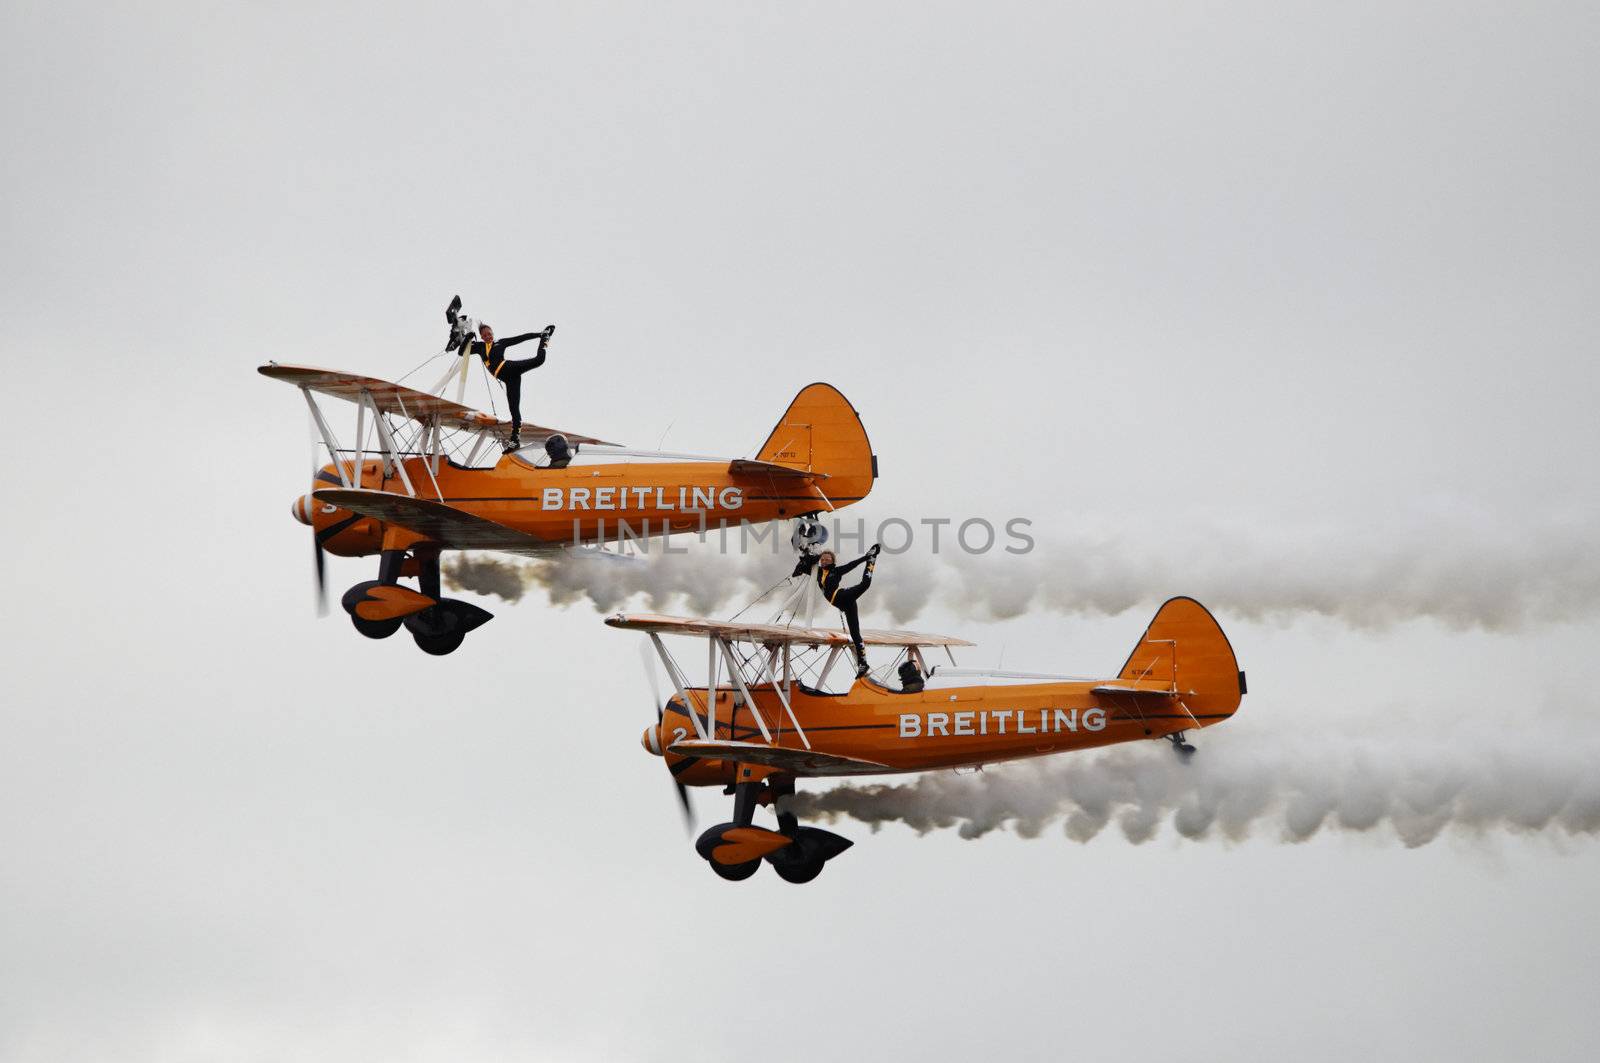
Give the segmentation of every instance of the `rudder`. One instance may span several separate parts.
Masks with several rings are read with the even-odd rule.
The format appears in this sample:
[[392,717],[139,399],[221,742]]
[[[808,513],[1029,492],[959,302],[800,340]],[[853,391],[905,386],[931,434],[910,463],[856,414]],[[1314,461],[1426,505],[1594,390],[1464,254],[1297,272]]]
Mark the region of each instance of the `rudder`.
[[833,385],[817,382],[803,388],[789,406],[755,456],[759,460],[827,474],[819,486],[836,508],[866,498],[877,475],[877,463],[860,416],[847,399]]
[[1201,603],[1189,597],[1173,597],[1160,607],[1119,674],[1120,679],[1174,682],[1184,705],[1202,726],[1209,726],[1235,714],[1246,688],[1245,675],[1239,668],[1232,647],[1217,621]]

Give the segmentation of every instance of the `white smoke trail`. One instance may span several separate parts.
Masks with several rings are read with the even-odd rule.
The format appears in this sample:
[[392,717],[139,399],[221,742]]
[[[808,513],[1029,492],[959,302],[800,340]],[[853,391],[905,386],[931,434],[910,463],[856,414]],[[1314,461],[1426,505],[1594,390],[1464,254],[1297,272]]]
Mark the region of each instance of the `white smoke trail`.
[[704,616],[746,601],[781,582],[791,572],[795,559],[768,554],[724,555],[708,550],[663,556],[657,543],[652,556],[635,560],[600,558],[581,553],[558,556],[548,560],[509,560],[474,554],[457,555],[445,564],[441,574],[448,587],[497,597],[514,603],[533,590],[541,590],[552,604],[563,605],[586,600],[600,612],[612,612],[636,600],[657,611],[683,608]]
[[1330,740],[1298,747],[1219,737],[1186,762],[1156,742],[995,767],[976,774],[932,773],[903,784],[837,786],[831,790],[797,792],[789,806],[806,820],[850,818],[873,825],[901,822],[920,832],[952,828],[969,840],[1007,827],[1024,838],[1039,837],[1055,824],[1068,839],[1087,843],[1114,822],[1125,840],[1138,845],[1160,835],[1165,826],[1185,839],[1237,841],[1266,834],[1287,842],[1302,842],[1324,831],[1387,832],[1409,848],[1428,844],[1449,828],[1478,835],[1494,832],[1594,835],[1600,832],[1600,746],[1495,746],[1492,739],[1473,747],[1438,744],[1375,745]]
[[[1262,540],[1184,529],[1181,544],[1138,546],[1123,536],[1060,538],[1027,554],[966,554],[953,547],[936,556],[918,553],[884,554],[863,611],[900,625],[911,622],[934,602],[979,618],[1010,619],[1032,611],[1113,616],[1182,593],[1197,597],[1225,617],[1280,621],[1307,615],[1326,616],[1361,629],[1428,618],[1455,629],[1514,630],[1534,625],[1600,617],[1600,552],[1587,525],[1555,524],[1504,535],[1472,527],[1373,529],[1362,536],[1321,534]],[[558,605],[586,598],[604,612],[637,598],[660,610],[682,605],[704,614],[735,608],[788,575],[793,557],[764,547],[748,554],[720,553],[714,542],[665,556],[658,540],[649,559],[629,566],[574,558],[522,563],[457,559],[445,569],[451,586],[514,600],[539,587]]]
[[1174,592],[1189,594],[1232,616],[1268,621],[1317,614],[1355,627],[1381,629],[1410,620],[1431,619],[1453,629],[1515,630],[1534,624],[1590,619],[1600,614],[1600,555],[1592,528],[1576,524],[1521,528],[1503,534],[1474,526],[1371,528],[1359,534],[1305,534],[1268,540],[1186,530],[1181,541],[1167,547],[1137,547],[1124,538],[1084,539],[1029,555],[1020,566],[993,565],[990,557],[958,559],[953,600],[1000,619],[1041,608],[1064,613],[1114,615]]

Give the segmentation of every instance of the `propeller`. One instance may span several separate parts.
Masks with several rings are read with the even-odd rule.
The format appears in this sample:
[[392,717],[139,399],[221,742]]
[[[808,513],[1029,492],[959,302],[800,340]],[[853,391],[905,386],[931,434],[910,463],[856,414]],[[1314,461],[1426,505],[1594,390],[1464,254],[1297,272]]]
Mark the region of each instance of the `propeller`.
[[684,819],[686,833],[694,834],[695,819],[690,796],[686,786],[675,780],[674,783]]
[[[325,554],[323,547],[323,538],[313,523],[314,508],[309,492],[300,503],[304,508],[306,523],[311,527],[313,539],[316,614],[319,619],[328,615]],[[307,418],[310,437],[312,466],[310,476],[313,491],[316,486],[321,467],[317,460],[317,450],[319,438],[315,423],[308,410]]]
[[649,645],[646,641],[641,641],[639,645],[641,664],[645,672],[651,691],[653,704],[658,723],[662,720],[664,712],[663,705],[654,658]]
[[326,617],[328,613],[328,607],[326,583],[325,560],[321,539],[313,532],[314,561],[316,589],[316,611],[319,618]]
[[[641,640],[640,645],[641,664],[645,671],[652,695],[658,727],[664,718],[664,703],[659,685],[654,656],[648,644]],[[675,779],[674,783],[684,818],[686,830],[693,834],[694,818],[691,799],[687,787]]]

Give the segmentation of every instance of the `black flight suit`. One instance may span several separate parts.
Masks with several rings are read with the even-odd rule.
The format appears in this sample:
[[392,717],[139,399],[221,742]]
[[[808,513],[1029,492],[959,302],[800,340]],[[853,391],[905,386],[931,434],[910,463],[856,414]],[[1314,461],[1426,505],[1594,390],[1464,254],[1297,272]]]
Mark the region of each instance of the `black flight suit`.
[[[539,367],[544,363],[548,336],[547,332],[533,332],[485,343],[481,340],[473,340],[470,345],[470,353],[481,357],[492,375],[504,385],[512,419],[514,436],[519,433],[521,422],[520,403],[521,377],[526,372]],[[505,359],[504,349],[535,338],[541,339],[537,354],[532,358],[513,360]]]
[[866,661],[860,630],[857,603],[860,597],[871,587],[872,569],[870,563],[859,584],[850,588],[840,587],[843,577],[858,566],[876,558],[875,550],[845,565],[836,565],[830,568],[817,567],[816,578],[825,599],[844,614],[856,654],[858,665],[864,666]]

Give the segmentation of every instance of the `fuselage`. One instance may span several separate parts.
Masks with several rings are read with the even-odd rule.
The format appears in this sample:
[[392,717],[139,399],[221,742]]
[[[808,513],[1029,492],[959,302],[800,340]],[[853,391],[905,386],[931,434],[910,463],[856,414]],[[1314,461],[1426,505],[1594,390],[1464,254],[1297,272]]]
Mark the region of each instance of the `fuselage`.
[[[808,478],[757,473],[734,475],[725,464],[710,462],[596,462],[542,469],[509,455],[490,468],[472,468],[420,458],[405,459],[406,473],[419,498],[446,504],[549,542],[552,546],[604,542],[756,524],[837,508],[859,499],[860,494],[831,498]],[[348,525],[325,541],[327,551],[345,556],[362,556],[380,551],[384,534],[381,523],[318,501],[307,494],[294,502],[294,516],[321,531],[348,521]],[[358,487],[404,493],[403,481],[392,469],[386,477],[381,461],[364,462]],[[341,486],[331,464],[319,473],[313,488]]]
[[[853,771],[830,770],[821,774],[872,774],[973,766],[1152,738],[1219,722],[1228,714],[1191,716],[1174,698],[1093,691],[1094,682],[1063,682],[930,688],[907,694],[862,678],[842,694],[822,694],[794,684],[789,702],[812,751],[884,766]],[[683,758],[670,752],[673,742],[696,737],[696,730],[677,695],[665,708],[658,739],[675,777],[687,785],[726,785],[737,771],[732,761]],[[716,700],[716,739],[765,743],[753,715],[733,689],[720,688]],[[794,749],[808,749],[788,718],[776,691],[770,684],[749,689],[777,745]],[[706,690],[686,691],[704,725]]]

